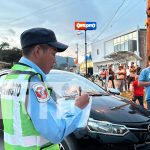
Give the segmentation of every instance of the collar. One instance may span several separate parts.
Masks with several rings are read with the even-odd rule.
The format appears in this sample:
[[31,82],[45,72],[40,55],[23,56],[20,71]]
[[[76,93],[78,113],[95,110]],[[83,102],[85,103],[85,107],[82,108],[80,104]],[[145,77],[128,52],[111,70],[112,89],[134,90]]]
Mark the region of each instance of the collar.
[[33,62],[27,58],[25,57],[21,57],[21,60],[20,58],[19,62],[27,65],[34,69],[36,72],[41,74],[42,75],[44,82],[46,78],[46,74]]

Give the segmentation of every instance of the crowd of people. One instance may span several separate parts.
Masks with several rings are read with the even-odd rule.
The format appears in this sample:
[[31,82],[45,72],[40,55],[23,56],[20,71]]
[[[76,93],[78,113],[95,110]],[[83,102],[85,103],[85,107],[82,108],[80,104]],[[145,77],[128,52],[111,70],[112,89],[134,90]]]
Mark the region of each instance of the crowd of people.
[[104,86],[104,83],[107,83],[107,88],[112,88],[112,87],[117,89],[121,92],[126,91],[130,91],[131,89],[132,82],[135,80],[135,76],[140,74],[141,68],[137,65],[134,64],[134,62],[131,62],[131,66],[125,66],[124,64],[120,64],[116,70],[116,71],[113,70],[113,66],[111,65],[109,65],[107,69],[105,69],[103,68],[100,72],[100,79],[102,82],[102,86]]
[[112,70],[113,66],[111,65],[109,65],[107,69],[105,69],[103,68],[100,72],[100,81],[102,81],[102,87],[103,85],[106,89],[110,88],[114,88],[117,89],[121,92],[127,91],[125,92],[131,92],[133,97],[132,96],[132,101],[135,102],[138,100],[139,104],[143,107],[144,94],[147,104],[147,109],[150,110],[150,56],[148,57],[149,65],[148,67],[143,69],[143,70],[137,65],[133,62],[132,61],[130,66],[126,66],[125,64],[120,64],[117,69]]

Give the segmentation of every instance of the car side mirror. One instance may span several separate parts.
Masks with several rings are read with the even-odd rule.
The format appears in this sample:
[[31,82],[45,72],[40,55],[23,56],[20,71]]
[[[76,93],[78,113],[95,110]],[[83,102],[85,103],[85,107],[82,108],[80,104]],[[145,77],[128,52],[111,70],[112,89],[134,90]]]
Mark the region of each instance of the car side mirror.
[[109,88],[106,90],[112,94],[116,95],[120,95],[120,91],[116,89],[112,88]]

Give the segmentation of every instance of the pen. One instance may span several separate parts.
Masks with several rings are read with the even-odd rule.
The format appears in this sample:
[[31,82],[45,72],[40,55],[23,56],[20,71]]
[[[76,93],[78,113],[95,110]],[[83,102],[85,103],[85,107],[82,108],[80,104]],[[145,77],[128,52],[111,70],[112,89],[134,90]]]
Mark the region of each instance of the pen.
[[79,86],[79,96],[81,96],[81,86]]

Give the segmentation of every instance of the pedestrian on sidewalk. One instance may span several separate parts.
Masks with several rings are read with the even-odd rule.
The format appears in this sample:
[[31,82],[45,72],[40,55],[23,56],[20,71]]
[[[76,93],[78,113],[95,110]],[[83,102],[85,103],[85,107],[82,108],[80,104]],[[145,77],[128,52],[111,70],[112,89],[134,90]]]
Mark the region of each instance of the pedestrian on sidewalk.
[[124,84],[125,76],[126,73],[123,67],[124,66],[119,66],[117,72],[116,71],[117,77],[117,82],[118,90],[121,92],[123,92],[123,88]]
[[102,85],[103,87],[106,79],[106,72],[104,68],[100,71],[100,81],[102,81]]
[[150,56],[148,57],[149,65],[149,66],[141,71],[139,78],[139,86],[144,86],[145,88],[145,92],[146,96],[147,106],[148,110],[150,110]]
[[109,88],[115,88],[114,81],[114,72],[111,67],[110,69],[109,67],[109,72],[108,85]]
[[134,80],[132,84],[133,92],[133,96],[132,101],[135,102],[137,101],[135,100],[138,100],[140,105],[143,107],[143,103],[144,91],[144,87],[140,86],[139,87],[138,79],[138,75],[135,76],[135,82]]
[[130,85],[132,85],[132,83],[135,79],[136,72],[136,68],[133,61],[132,63],[131,61],[131,65],[129,71],[130,72],[128,86],[128,91],[130,91]]

